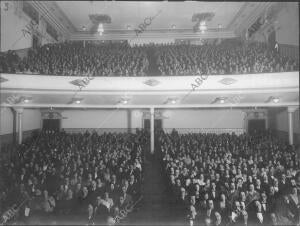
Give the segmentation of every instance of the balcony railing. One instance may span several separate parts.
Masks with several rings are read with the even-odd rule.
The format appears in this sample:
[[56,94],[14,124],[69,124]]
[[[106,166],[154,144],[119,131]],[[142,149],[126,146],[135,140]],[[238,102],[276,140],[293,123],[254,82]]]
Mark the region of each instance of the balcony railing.
[[[247,131],[243,128],[163,128],[164,132],[169,133],[170,133],[175,129],[178,133],[182,134],[195,133],[213,133],[217,134],[228,133],[234,133],[238,135],[245,133]],[[144,128],[130,128],[131,129],[125,128],[64,128],[64,130],[68,133],[85,133],[87,130],[90,134],[91,133],[95,132],[99,134],[108,133],[124,133],[128,132],[135,133],[137,129],[139,129],[140,130]]]

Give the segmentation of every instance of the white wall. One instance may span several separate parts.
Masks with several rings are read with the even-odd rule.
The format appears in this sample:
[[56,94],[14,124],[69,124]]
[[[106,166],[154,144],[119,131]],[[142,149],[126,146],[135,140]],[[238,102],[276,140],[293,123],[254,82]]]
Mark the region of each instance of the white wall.
[[174,110],[168,110],[164,111],[163,115],[169,118],[163,120],[163,127],[166,128],[224,128],[228,129],[235,128],[244,128],[244,118],[245,114],[240,110],[234,110],[229,109],[221,110],[215,109],[211,110],[205,109],[199,109],[195,110],[191,109],[186,110],[184,109],[178,109]]
[[285,7],[279,12],[277,19],[278,23],[276,26],[280,28],[276,31],[276,38],[278,43],[282,44],[295,45],[299,46],[299,7],[297,2],[287,2]]
[[117,109],[113,110],[66,110],[62,112],[63,117],[67,117],[64,119],[62,119],[61,128],[127,128],[127,111],[125,110],[120,110]]
[[23,131],[38,129],[42,128],[41,127],[41,113],[39,109],[24,109],[23,114]]
[[[281,112],[276,115],[276,120],[277,130],[280,131],[288,132],[288,114],[287,110]],[[299,113],[299,109],[293,113],[293,119],[294,133],[300,134],[300,128]]]
[[0,108],[0,135],[7,134],[11,134],[13,131],[13,114],[9,108]]
[[[14,50],[19,49],[30,48],[32,45],[32,37],[28,35],[27,34],[24,38],[22,31],[23,28],[28,24],[29,20],[27,20],[23,17],[17,15],[16,10],[15,8],[17,4],[11,1],[1,1],[1,51],[6,51],[11,49]],[[4,3],[8,3],[8,10],[6,12],[6,7],[7,5]]]
[[[195,110],[191,109],[172,109],[168,110],[161,110],[165,119],[163,119],[163,128],[201,128],[244,129],[244,121],[245,113],[240,110],[232,110],[228,109],[224,110],[215,110],[199,109]],[[62,120],[61,127],[66,129],[77,128],[93,128],[97,129],[106,128],[127,128],[127,124],[128,120],[127,115],[127,110],[119,110],[66,110],[62,112],[63,117],[67,118]],[[143,110],[133,109],[131,115],[131,128],[142,128],[143,124]]]
[[[23,114],[22,122],[23,132],[36,129],[39,129],[41,125],[41,114],[39,109],[24,109]],[[9,134],[13,133],[13,114],[9,108],[1,108],[0,135]]]
[[[24,49],[32,47],[32,35],[27,33],[25,37],[22,31],[30,22],[31,19],[22,11],[22,1],[1,1],[1,51],[13,50]],[[46,31],[46,23],[44,19],[40,19],[39,24],[36,28],[40,34],[41,44],[43,45],[48,43],[52,43],[56,42]]]

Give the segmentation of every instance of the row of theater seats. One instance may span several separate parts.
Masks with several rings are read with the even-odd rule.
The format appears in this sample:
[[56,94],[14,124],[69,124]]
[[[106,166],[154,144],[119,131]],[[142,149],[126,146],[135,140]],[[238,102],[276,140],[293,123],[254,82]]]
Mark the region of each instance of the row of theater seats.
[[63,132],[44,131],[35,140],[22,145],[18,150],[15,162],[1,164],[1,175],[5,186],[1,187],[0,213],[2,213],[14,204],[18,204],[27,197],[29,198],[19,211],[18,223],[25,224],[51,223],[52,219],[61,219],[68,223],[75,222],[82,224],[90,223],[101,224],[106,223],[108,218],[113,218],[119,215],[120,211],[127,208],[141,196],[141,184],[143,179],[142,168],[142,151],[147,143],[147,137],[143,131],[139,131],[135,134],[121,134],[111,133],[100,135],[96,133],[70,134]]
[[212,134],[193,134],[183,135],[173,131],[170,135],[162,132],[159,136],[163,160],[170,193],[172,193],[174,203],[178,208],[178,213],[187,225],[294,225],[299,224],[300,198],[300,184],[299,159],[293,147],[281,142],[268,132],[254,135],[244,135],[224,134],[220,135]]
[[45,45],[33,50],[29,51],[28,56],[20,59],[14,51],[10,51],[0,56],[0,73],[15,73],[76,76],[122,76],[171,75],[192,75],[203,74],[207,75],[220,74],[270,73],[271,72],[282,72],[295,71],[299,70],[299,65],[297,61],[280,55],[275,49],[268,48],[266,44],[258,43],[246,44],[236,40],[226,40],[218,45],[206,45],[200,46],[196,45],[176,44],[172,44],[164,45],[154,44],[132,47],[125,43],[97,43],[89,42],[83,45],[83,42],[69,42]]

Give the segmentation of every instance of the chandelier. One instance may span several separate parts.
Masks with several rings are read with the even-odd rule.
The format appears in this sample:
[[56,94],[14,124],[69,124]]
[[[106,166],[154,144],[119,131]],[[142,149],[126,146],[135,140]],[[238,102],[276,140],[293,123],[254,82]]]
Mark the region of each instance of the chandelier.
[[200,32],[203,33],[207,30],[207,28],[206,21],[201,21],[199,27]]
[[196,22],[196,23],[193,27],[193,31],[195,32],[199,32],[199,31],[203,34],[204,32],[208,30],[206,22],[208,22],[212,20],[215,15],[213,12],[205,12],[203,13],[195,13],[192,17],[192,22]]
[[103,36],[104,30],[103,24],[110,24],[111,22],[111,17],[109,15],[103,14],[90,14],[89,17],[92,23],[93,24],[91,29],[89,30],[93,33],[97,33],[101,36],[102,34]]
[[104,31],[103,25],[101,22],[98,26],[97,32],[98,32],[101,37]]

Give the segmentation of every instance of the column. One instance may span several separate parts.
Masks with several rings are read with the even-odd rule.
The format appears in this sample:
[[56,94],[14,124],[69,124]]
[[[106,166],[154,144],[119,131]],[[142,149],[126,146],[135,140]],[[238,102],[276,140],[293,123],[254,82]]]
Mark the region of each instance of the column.
[[131,133],[132,128],[130,127],[132,127],[131,123],[132,125],[132,110],[131,109],[127,109],[127,129],[128,133]]
[[22,126],[23,108],[15,108],[16,113],[17,113],[18,129],[18,144],[21,144],[22,142],[22,137],[23,133]]
[[288,130],[289,140],[289,144],[292,145],[294,144],[293,139],[294,138],[293,135],[294,137],[293,126],[293,111],[294,113],[297,108],[295,107],[288,107],[287,112],[288,110]]
[[151,154],[154,154],[154,108],[150,108],[150,136],[151,140],[150,144],[151,144],[150,148]]
[[13,115],[13,145],[16,145],[17,141],[16,143],[17,127],[17,114],[14,108],[10,108],[11,111]]

